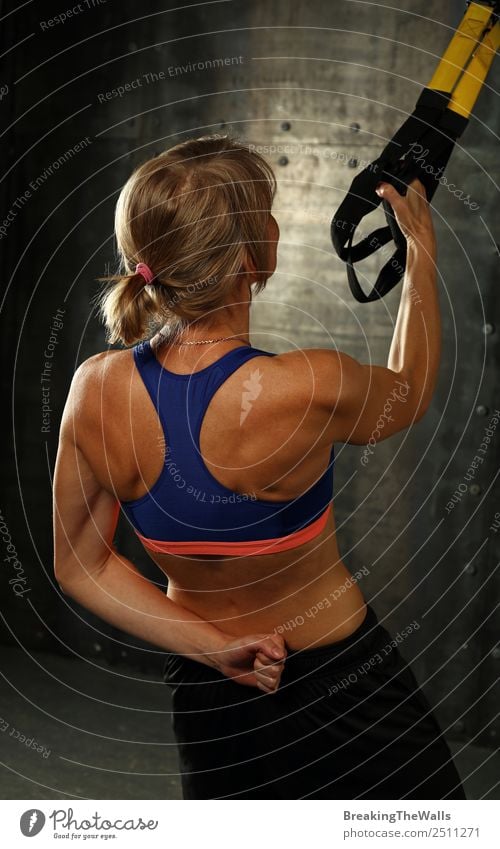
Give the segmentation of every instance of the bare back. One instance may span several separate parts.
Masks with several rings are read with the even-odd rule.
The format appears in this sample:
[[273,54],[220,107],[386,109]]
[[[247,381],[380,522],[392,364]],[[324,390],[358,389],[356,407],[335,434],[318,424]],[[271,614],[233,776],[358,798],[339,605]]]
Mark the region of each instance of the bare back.
[[[334,642],[350,634],[364,619],[365,604],[361,591],[341,560],[337,545],[333,509],[322,533],[299,547],[272,554],[245,556],[149,554],[168,577],[168,597],[230,634],[241,635],[251,632],[269,632],[281,628],[291,649]],[[218,389],[207,407],[200,433],[200,452],[211,474],[225,486],[239,493],[254,493],[259,500],[274,501],[296,498],[315,482],[327,468],[332,445],[332,416],[317,398],[318,375],[313,360],[318,352],[313,349],[269,357],[256,357],[240,366]],[[122,501],[141,498],[159,477],[165,457],[163,432],[156,412],[133,361],[131,350],[100,354],[95,384],[83,416],[78,417],[78,441],[100,484]],[[164,348],[155,350],[160,363],[173,372],[188,374],[208,366],[235,345],[232,341],[203,352]],[[240,424],[243,384],[258,364],[261,392]]]

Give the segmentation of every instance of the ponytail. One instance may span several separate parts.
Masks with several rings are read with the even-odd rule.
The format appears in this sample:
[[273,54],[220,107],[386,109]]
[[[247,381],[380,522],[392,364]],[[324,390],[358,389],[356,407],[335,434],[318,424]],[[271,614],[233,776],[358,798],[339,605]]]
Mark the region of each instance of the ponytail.
[[144,277],[140,274],[133,273],[126,275],[117,275],[98,279],[105,282],[106,286],[97,298],[98,311],[108,330],[107,340],[111,345],[120,342],[126,345],[131,345],[147,337],[151,324],[158,321],[159,305],[154,293],[154,284],[145,284]]

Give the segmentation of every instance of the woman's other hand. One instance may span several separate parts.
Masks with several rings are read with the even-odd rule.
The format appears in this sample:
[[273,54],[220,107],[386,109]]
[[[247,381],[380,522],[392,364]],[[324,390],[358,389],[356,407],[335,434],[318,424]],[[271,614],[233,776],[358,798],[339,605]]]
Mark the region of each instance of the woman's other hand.
[[281,636],[276,635],[254,634],[231,640],[218,655],[218,668],[225,676],[233,679],[236,683],[246,686],[255,687],[269,693],[275,692],[278,688],[287,653],[285,642]]

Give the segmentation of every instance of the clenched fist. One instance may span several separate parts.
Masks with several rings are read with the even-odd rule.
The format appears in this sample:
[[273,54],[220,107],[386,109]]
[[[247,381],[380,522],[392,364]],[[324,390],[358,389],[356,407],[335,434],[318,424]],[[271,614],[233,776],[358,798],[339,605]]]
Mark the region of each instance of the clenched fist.
[[261,634],[254,634],[232,640],[227,643],[223,651],[218,653],[217,667],[227,677],[242,685],[255,687],[269,693],[275,692],[278,688],[287,653],[285,642],[281,636]]

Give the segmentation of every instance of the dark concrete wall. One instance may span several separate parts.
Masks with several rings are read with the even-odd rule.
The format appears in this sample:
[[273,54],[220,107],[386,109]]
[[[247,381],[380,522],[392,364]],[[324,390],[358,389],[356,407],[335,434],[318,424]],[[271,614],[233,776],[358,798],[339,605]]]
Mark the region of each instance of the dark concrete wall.
[[[2,184],[3,207],[16,213],[0,243],[2,276],[6,291],[2,337],[5,488],[0,507],[22,562],[30,592],[14,599],[4,563],[4,640],[119,658],[130,641],[143,664],[152,658],[150,650],[99,622],[58,596],[52,575],[51,484],[59,421],[72,373],[81,360],[104,347],[104,336],[91,307],[97,276],[113,263],[113,209],[119,189],[135,164],[187,137],[226,130],[260,147],[274,165],[280,182],[274,210],[281,229],[278,270],[252,308],[252,342],[275,352],[295,347],[336,346],[364,362],[386,363],[400,292],[399,286],[382,302],[362,306],[351,298],[343,265],[333,254],[329,237],[330,217],[363,162],[372,161],[414,105],[462,13],[462,3],[415,0],[401,10],[354,2],[235,0],[167,10],[160,4],[105,3],[49,28],[37,7],[9,17],[1,34],[5,47],[23,41],[13,52],[5,80],[10,89],[0,102],[9,144]],[[496,66],[446,172],[458,194],[441,187],[434,198],[443,322],[443,355],[438,387],[429,414],[410,430],[378,445],[366,466],[361,463],[362,447],[337,446],[335,502],[341,553],[352,570],[368,565],[363,591],[395,635],[415,620],[421,625],[401,644],[451,733],[493,744],[498,649],[499,539],[494,523],[498,507],[499,429],[489,423],[499,405],[498,196],[498,70]],[[51,371],[49,433],[42,432],[41,378],[54,315],[64,309]],[[160,574],[136,548],[126,528],[120,528],[120,546],[156,581]],[[374,280],[378,258],[363,264],[365,289]],[[490,441],[476,470],[469,471],[490,426]],[[38,177],[41,183],[21,207],[19,199]],[[458,487],[459,497],[451,510],[446,507]],[[462,199],[468,195],[480,208],[473,210]],[[128,84],[129,90],[115,97],[112,90]]]

